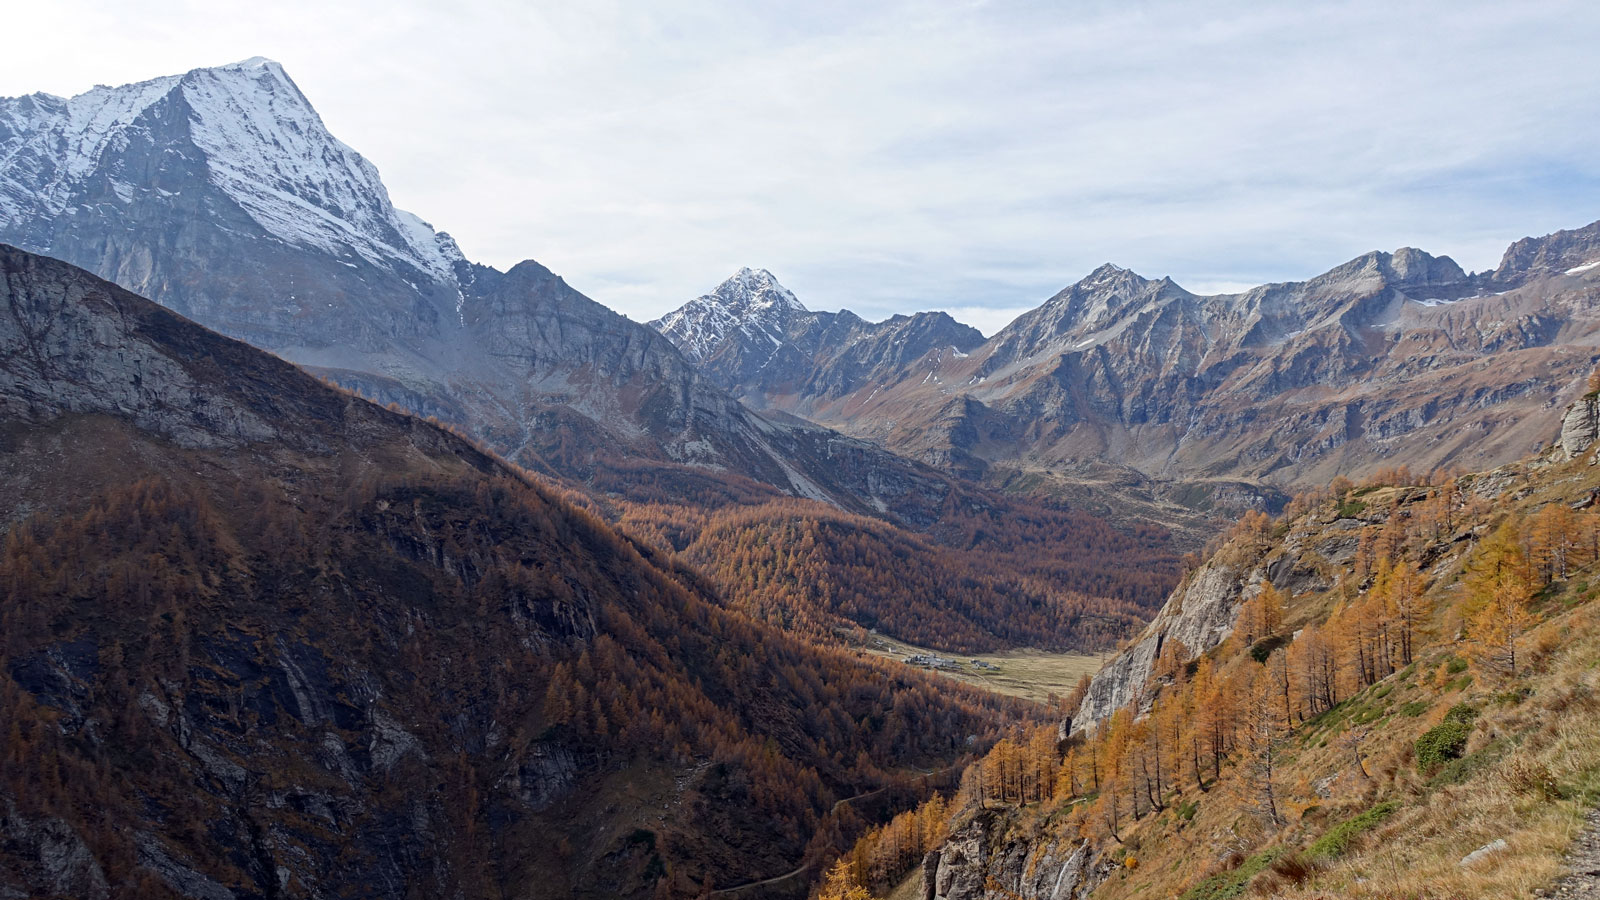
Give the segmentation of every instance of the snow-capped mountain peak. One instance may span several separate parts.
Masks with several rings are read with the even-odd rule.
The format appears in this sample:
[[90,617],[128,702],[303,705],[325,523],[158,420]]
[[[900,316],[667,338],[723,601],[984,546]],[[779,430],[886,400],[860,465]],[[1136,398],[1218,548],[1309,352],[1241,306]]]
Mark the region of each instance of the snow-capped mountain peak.
[[650,324],[671,339],[687,357],[698,363],[710,357],[729,335],[739,332],[749,339],[778,346],[783,343],[785,319],[790,315],[808,313],[806,307],[766,269],[740,268],[711,292],[695,299]]
[[358,258],[403,275],[406,268],[447,283],[453,280],[453,263],[431,227],[419,218],[394,208],[374,166],[328,131],[320,117],[280,64],[260,56],[238,62],[118,87],[98,87],[68,99],[41,94],[0,100],[0,228],[19,227],[30,219],[57,218],[83,197],[101,177],[124,203],[149,187],[144,178],[122,174],[119,156],[132,145],[159,143],[168,151],[188,155],[192,147],[204,160],[208,179],[273,238],[353,259]]
[[778,282],[770,272],[764,269],[752,269],[747,267],[740,269],[708,295],[732,309],[753,311],[768,310],[803,312],[807,311],[794,294]]

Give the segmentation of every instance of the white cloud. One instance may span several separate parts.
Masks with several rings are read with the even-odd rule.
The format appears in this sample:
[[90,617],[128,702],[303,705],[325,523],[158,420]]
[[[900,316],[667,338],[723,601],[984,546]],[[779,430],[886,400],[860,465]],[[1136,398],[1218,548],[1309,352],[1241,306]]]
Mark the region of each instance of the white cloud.
[[263,54],[283,62],[335,132],[378,164],[397,203],[456,235],[468,255],[502,267],[533,256],[600,301],[644,320],[708,289],[741,264],[770,268],[812,308],[850,307],[866,315],[930,308],[957,310],[984,331],[1109,260],[1198,289],[1310,276],[1365,250],[1414,244],[1484,269],[1511,239],[1600,219],[1600,80],[1588,77],[1600,7],[1582,2],[1090,3],[677,4],[468,2],[444,7],[421,0],[340,4],[63,1],[8,11],[8,51],[0,60],[0,94],[64,93]]

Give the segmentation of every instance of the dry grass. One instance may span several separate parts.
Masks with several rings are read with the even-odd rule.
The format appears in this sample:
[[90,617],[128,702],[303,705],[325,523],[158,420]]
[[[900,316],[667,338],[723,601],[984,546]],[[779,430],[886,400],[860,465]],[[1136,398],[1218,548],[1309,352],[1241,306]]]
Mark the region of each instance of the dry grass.
[[[928,650],[884,635],[871,635],[866,646],[860,648],[873,655],[900,660],[915,654],[938,656],[955,660],[961,665],[958,671],[940,671],[943,675],[1005,695],[1043,702],[1052,694],[1066,697],[1083,675],[1092,675],[1100,669],[1104,658],[1098,655],[1075,652],[1056,652],[1028,649],[1018,649],[995,653],[958,655]],[[987,670],[971,663],[975,658],[996,668]]]
[[[1324,900],[1347,897],[1392,900],[1491,900],[1532,897],[1562,875],[1565,855],[1600,798],[1600,566],[1578,574],[1539,605],[1544,621],[1519,642],[1521,673],[1506,682],[1473,668],[1464,672],[1446,663],[1470,655],[1470,645],[1443,642],[1427,647],[1409,676],[1394,675],[1349,700],[1340,719],[1301,728],[1279,756],[1291,825],[1281,830],[1263,829],[1225,789],[1233,775],[1225,768],[1222,785],[1203,795],[1188,786],[1171,804],[1198,802],[1198,814],[1186,822],[1169,812],[1148,816],[1122,836],[1141,847],[1138,877],[1114,877],[1096,892],[1097,900],[1179,897],[1210,874],[1225,871],[1230,849],[1245,857],[1275,853],[1282,866],[1266,866],[1249,880],[1245,895]],[[1480,711],[1463,758],[1439,773],[1418,773],[1413,746],[1418,736],[1442,721],[1450,707],[1465,703]],[[1303,867],[1294,855],[1336,826],[1386,800],[1400,804],[1393,814],[1354,838],[1342,852]],[[1600,472],[1586,469],[1577,473],[1542,473],[1517,507],[1526,515],[1543,502],[1566,502],[1600,484]],[[1454,635],[1462,625],[1449,576],[1434,587],[1438,611],[1432,635]],[[1508,849],[1467,869],[1459,865],[1463,857],[1497,839],[1506,840]],[[1352,739],[1356,737],[1367,776],[1353,766]],[[1320,619],[1322,609],[1299,609],[1305,618]],[[1455,567],[1460,558],[1447,558],[1441,568]],[[1463,689],[1462,675],[1474,676]],[[1421,714],[1406,711],[1424,704]]]
[[[1488,702],[1477,733],[1518,744],[1507,757],[1463,783],[1431,789],[1400,769],[1392,787],[1410,803],[1381,828],[1365,846],[1298,889],[1286,889],[1276,894],[1288,898],[1328,897],[1501,898],[1529,897],[1560,875],[1563,855],[1583,826],[1585,815],[1600,797],[1600,634],[1600,611],[1589,605],[1545,624],[1539,631],[1563,632],[1572,639],[1545,660],[1545,669],[1525,678],[1534,695],[1515,707]],[[1496,839],[1505,839],[1510,849],[1468,869],[1459,865],[1461,858]]]
[[883,900],[920,900],[923,895],[923,879],[920,866],[918,866],[890,892]]

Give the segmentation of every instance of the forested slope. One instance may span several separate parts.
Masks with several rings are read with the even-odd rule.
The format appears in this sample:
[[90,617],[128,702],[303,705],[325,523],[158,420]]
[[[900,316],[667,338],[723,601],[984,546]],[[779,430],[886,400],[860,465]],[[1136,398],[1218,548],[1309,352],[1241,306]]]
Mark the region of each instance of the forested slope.
[[[1057,729],[1023,730],[966,772],[959,796],[906,816],[865,840],[831,872],[826,897],[846,896],[856,884],[884,894],[909,873],[939,898],[1179,896],[1199,900],[1256,894],[1295,897],[1528,897],[1558,877],[1562,853],[1600,797],[1600,609],[1600,482],[1591,423],[1574,459],[1569,439],[1536,458],[1487,473],[1415,477],[1396,469],[1360,486],[1346,482],[1300,497],[1277,522],[1251,516],[1234,530],[1177,592],[1148,635],[1164,634],[1150,664],[1108,715],[1065,741]],[[1191,648],[1172,638],[1202,571],[1234,584],[1221,594],[1226,621],[1219,641]]]
[[366,402],[62,263],[6,249],[0,255],[0,483],[7,485],[0,517],[0,721],[5,741],[0,794],[0,890],[32,897],[319,897],[359,887],[364,896],[556,897],[691,896],[705,884],[764,877],[796,866],[810,843],[839,835],[833,803],[986,746],[998,717],[1028,714],[1013,702],[803,642],[724,608],[702,581],[454,434]]

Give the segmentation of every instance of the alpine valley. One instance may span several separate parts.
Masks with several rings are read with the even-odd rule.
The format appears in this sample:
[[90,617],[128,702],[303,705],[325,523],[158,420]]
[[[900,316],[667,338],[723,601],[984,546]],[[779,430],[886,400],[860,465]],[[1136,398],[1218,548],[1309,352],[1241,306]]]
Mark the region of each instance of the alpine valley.
[[1517,242],[1485,273],[1412,248],[1366,254],[1310,279],[1208,296],[1106,264],[988,337],[936,310],[870,322],[848,311],[813,312],[769,271],[749,267],[648,325],[613,312],[531,259],[502,271],[470,261],[451,236],[392,204],[374,165],[335,137],[281,65],[260,58],[76,95],[0,99],[0,898],[784,898],[965,900],[1239,896],[1502,897],[1559,889],[1564,856],[1599,803],[1600,593],[1600,223]]

